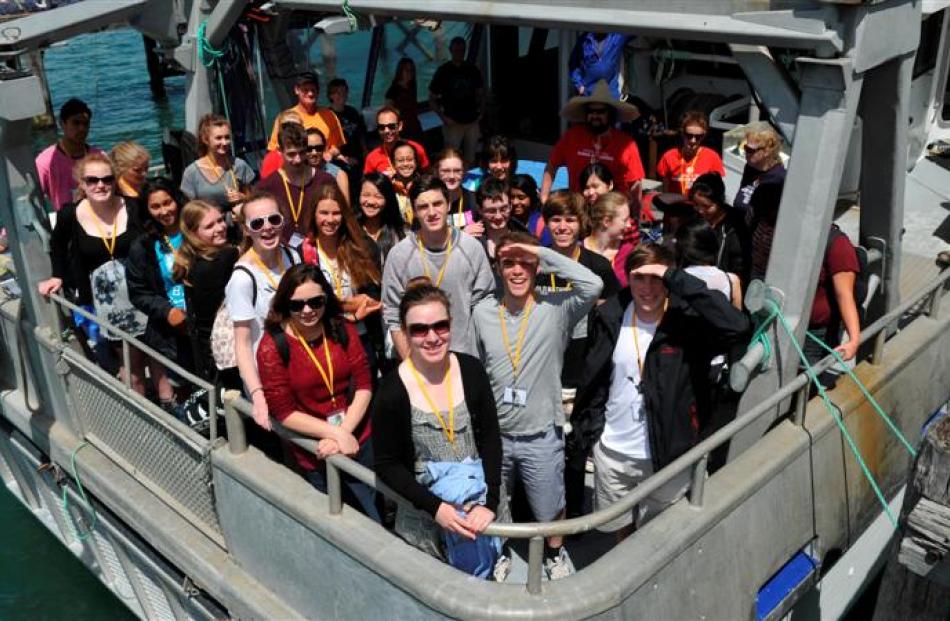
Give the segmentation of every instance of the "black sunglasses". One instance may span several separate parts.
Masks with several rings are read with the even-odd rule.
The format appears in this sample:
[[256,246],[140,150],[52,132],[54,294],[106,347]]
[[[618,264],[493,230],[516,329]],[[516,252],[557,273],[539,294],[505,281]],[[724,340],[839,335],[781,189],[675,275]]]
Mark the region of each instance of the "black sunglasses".
[[250,231],[257,232],[264,228],[265,224],[269,224],[273,227],[277,228],[282,226],[284,221],[282,214],[278,213],[273,213],[265,217],[259,217],[251,219],[247,222],[247,226]]
[[430,331],[434,331],[437,336],[442,337],[446,336],[450,331],[451,323],[449,319],[445,319],[430,324],[418,323],[412,323],[407,326],[409,335],[414,338],[421,338],[427,336]]
[[312,146],[307,146],[306,149],[307,152],[324,152],[325,150],[325,145],[314,145]]
[[103,183],[107,185],[112,185],[115,181],[115,175],[108,175],[103,177],[91,176],[83,176],[83,181],[86,185],[93,186]]
[[386,130],[395,131],[398,127],[398,123],[388,123],[386,124],[378,124],[378,129],[382,131],[382,130]]
[[288,302],[288,307],[291,312],[299,313],[303,311],[305,307],[309,307],[312,310],[319,310],[325,307],[326,301],[326,296],[321,294],[307,299],[290,299]]

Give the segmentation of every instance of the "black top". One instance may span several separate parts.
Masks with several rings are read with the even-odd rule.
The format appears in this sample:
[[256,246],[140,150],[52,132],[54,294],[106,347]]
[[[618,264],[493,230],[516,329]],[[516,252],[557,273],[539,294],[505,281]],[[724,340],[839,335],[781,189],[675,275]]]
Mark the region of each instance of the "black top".
[[210,259],[197,258],[192,266],[185,282],[185,295],[188,333],[192,336],[195,366],[198,374],[209,381],[213,380],[216,368],[211,354],[210,337],[216,314],[225,297],[225,288],[232,274],[234,266],[241,254],[236,247],[228,246],[221,250]]
[[786,175],[786,170],[783,164],[779,163],[766,171],[761,171],[748,164],[745,165],[740,183],[740,187],[733,202],[733,206],[744,213],[751,209],[751,197],[758,185],[772,183],[783,183]]
[[429,90],[438,96],[445,115],[456,123],[467,124],[474,122],[478,118],[479,108],[477,98],[477,90],[483,88],[483,79],[480,71],[473,63],[465,62],[457,66],[451,62],[446,62],[438,68],[430,84]]
[[[412,503],[414,507],[434,517],[442,500],[416,481],[414,472],[415,452],[412,439],[411,406],[408,393],[396,368],[381,380],[372,403],[372,434],[376,473],[383,482]],[[483,467],[487,488],[486,507],[497,514],[501,477],[502,448],[495,401],[489,379],[482,364],[477,358],[461,353],[455,353],[459,363],[465,402],[471,417],[475,442]]]
[[[114,253],[111,257],[102,237],[89,235],[78,222],[76,210],[78,203],[66,203],[57,215],[57,221],[50,240],[50,255],[52,267],[52,276],[63,279],[65,288],[76,290],[78,303],[82,305],[92,305],[92,297],[90,275],[94,270],[111,259],[125,259],[128,255],[132,242],[142,233],[135,226],[129,206],[127,229],[116,237]],[[105,233],[111,235],[110,227]]]
[[189,364],[191,352],[179,351],[178,342],[183,334],[168,324],[168,314],[173,307],[167,293],[155,249],[155,243],[160,242],[166,250],[168,246],[164,238],[156,235],[141,235],[132,244],[128,254],[126,275],[130,302],[149,318],[144,339],[146,343],[170,359],[176,360],[186,368],[190,368]]
[[746,222],[746,214],[741,210],[729,206],[725,208],[726,217],[713,228],[719,243],[716,266],[724,271],[737,274],[744,289],[749,282],[751,267],[751,233]]
[[365,143],[367,130],[365,122],[361,113],[354,106],[345,105],[341,112],[334,111],[340,123],[346,144],[341,147],[341,153],[346,156],[362,161],[365,155],[362,151],[362,147]]

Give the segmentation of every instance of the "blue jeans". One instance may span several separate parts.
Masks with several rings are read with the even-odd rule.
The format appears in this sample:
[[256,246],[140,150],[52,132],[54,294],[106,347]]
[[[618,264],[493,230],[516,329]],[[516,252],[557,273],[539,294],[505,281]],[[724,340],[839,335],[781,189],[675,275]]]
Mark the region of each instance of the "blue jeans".
[[[345,473],[341,473],[341,480],[343,484],[343,492],[345,503],[360,509],[367,517],[381,524],[381,519],[375,503],[376,497],[376,491],[368,485],[351,477]],[[318,469],[305,473],[305,477],[315,488],[323,493],[327,493],[327,482],[325,468]],[[372,440],[368,439],[360,448],[358,452],[354,457],[355,461],[368,468],[373,469],[373,459]]]

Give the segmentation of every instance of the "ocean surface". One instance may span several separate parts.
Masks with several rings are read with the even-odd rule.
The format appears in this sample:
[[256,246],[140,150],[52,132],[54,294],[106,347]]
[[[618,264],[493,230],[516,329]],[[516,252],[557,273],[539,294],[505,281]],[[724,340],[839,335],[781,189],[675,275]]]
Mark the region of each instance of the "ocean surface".
[[[153,165],[161,163],[161,143],[164,128],[182,129],[184,122],[185,77],[181,76],[165,79],[166,98],[156,99],[149,89],[143,42],[137,31],[121,29],[80,36],[50,48],[44,56],[54,115],[68,98],[77,97],[87,102],[93,111],[89,143],[107,150],[123,140],[135,140],[151,152]],[[11,493],[0,485],[0,620],[117,619],[133,618],[129,610],[14,498]],[[397,62],[404,54],[417,61],[419,100],[425,100],[427,85],[438,64],[444,60],[444,46],[452,36],[466,34],[466,24],[446,24],[444,38],[437,40],[425,30],[418,35],[419,45],[408,43],[395,26],[387,26],[387,37],[373,89],[373,104],[380,104]],[[306,60],[298,57],[298,67],[306,61],[325,76],[342,75],[351,86],[350,104],[360,106],[370,34],[360,33],[336,41],[335,58],[319,40],[309,47]],[[276,99],[265,82],[265,109],[268,129],[278,111]],[[56,139],[55,129],[35,131],[34,144],[37,152]],[[321,102],[325,102],[325,91],[321,91]]]

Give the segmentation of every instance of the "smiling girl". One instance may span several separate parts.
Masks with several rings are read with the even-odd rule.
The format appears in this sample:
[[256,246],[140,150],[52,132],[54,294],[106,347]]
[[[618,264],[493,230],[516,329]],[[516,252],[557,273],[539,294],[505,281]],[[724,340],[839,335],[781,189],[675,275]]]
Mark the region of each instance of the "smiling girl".
[[247,190],[253,182],[255,175],[253,170],[244,160],[232,156],[231,147],[232,138],[230,123],[223,117],[213,114],[207,114],[201,119],[198,129],[198,158],[184,170],[182,177],[181,190],[189,199],[201,199],[217,205],[222,209],[231,209],[243,201]]

